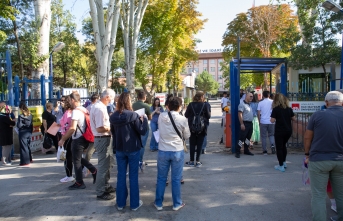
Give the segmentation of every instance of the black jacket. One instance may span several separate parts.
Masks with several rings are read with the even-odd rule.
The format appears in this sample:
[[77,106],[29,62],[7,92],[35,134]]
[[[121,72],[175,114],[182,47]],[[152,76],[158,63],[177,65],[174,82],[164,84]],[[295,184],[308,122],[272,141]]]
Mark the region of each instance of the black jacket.
[[18,116],[17,126],[19,131],[24,131],[22,130],[29,131],[32,133],[33,129],[33,117],[32,115],[26,116],[21,114],[21,115]]
[[0,114],[0,146],[5,146],[14,144],[13,143],[13,126],[15,126],[15,121],[11,120],[9,116],[9,114]]
[[140,119],[138,113],[131,111],[125,110],[121,113],[115,111],[110,117],[111,128],[111,132],[113,137],[113,147],[115,151],[134,152],[140,150],[142,147],[141,135],[145,135],[148,129],[148,122],[145,117],[143,123]]
[[[187,107],[187,109],[185,113],[185,116],[188,120],[188,125],[192,125],[192,122],[195,115],[194,114],[193,110],[194,108],[194,110],[196,114],[199,113],[203,105],[204,105],[201,115],[204,117],[204,122],[206,126],[204,132],[199,135],[207,135],[207,128],[209,124],[209,120],[211,117],[211,107],[209,103],[207,102],[191,102]],[[193,109],[192,108],[193,106]]]

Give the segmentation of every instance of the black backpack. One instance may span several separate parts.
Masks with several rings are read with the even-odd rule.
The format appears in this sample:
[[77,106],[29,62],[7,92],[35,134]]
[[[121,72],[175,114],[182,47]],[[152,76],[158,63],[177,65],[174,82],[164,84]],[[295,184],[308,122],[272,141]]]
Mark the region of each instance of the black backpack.
[[203,109],[205,105],[205,103],[204,103],[199,113],[195,113],[194,109],[191,103],[191,105],[190,105],[193,111],[194,116],[191,124],[190,127],[191,132],[197,134],[197,135],[204,131],[205,127],[204,118],[202,112]]

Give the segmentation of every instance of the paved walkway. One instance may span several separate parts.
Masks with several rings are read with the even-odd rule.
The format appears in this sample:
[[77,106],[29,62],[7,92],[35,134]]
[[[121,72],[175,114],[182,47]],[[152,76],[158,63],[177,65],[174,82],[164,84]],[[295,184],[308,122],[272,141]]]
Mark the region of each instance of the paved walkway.
[[[184,167],[184,177],[185,183],[182,187],[182,197],[187,206],[179,211],[172,211],[171,192],[171,184],[166,189],[164,207],[163,211],[156,211],[152,204],[154,200],[156,179],[156,152],[150,152],[147,145],[145,159],[149,165],[145,169],[139,176],[141,198],[145,204],[138,210],[134,212],[127,208],[120,212],[115,207],[115,201],[96,201],[95,188],[91,178],[85,178],[86,189],[78,191],[71,191],[67,189],[70,184],[63,184],[58,181],[65,176],[63,164],[56,162],[55,155],[43,155],[39,153],[34,153],[34,163],[29,167],[18,167],[18,161],[15,161],[13,166],[7,167],[0,167],[0,221],[19,220],[31,221],[50,220],[105,220],[135,220],[139,221],[152,220],[178,220],[183,221],[194,220],[267,221],[285,220],[290,221],[304,221],[311,220],[310,195],[310,187],[302,185],[302,171],[301,167],[303,156],[302,152],[291,153],[287,159],[288,167],[285,173],[277,172],[273,167],[278,163],[275,155],[262,156],[260,147],[254,149],[255,156],[241,155],[241,159],[237,159],[222,145],[218,145],[221,135],[220,120],[221,112],[219,106],[219,101],[211,101],[213,117],[210,122],[207,153],[200,158],[204,165],[200,168]],[[111,182],[115,186],[116,176],[116,167],[111,173]],[[334,215],[330,209],[327,201],[328,217]],[[91,163],[97,164],[96,155],[94,155]],[[185,161],[190,159],[187,153]]]

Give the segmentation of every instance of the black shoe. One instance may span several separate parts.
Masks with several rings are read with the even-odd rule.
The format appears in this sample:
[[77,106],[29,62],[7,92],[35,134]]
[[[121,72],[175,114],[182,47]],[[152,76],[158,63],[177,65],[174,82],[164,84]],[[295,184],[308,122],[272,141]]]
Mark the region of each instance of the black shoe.
[[97,199],[102,200],[111,200],[115,198],[115,196],[114,196],[109,193],[106,192],[104,193],[100,196],[97,196]]
[[271,148],[272,154],[275,154],[276,153],[274,145],[272,145]]
[[254,156],[254,154],[250,152],[247,152],[243,154],[248,155]]
[[76,182],[75,183],[67,188],[70,190],[86,189],[85,188],[87,187],[83,184],[85,183],[80,184]]
[[202,148],[202,154],[205,154],[206,153],[204,148],[203,150]]
[[54,151],[47,151],[46,154],[54,154]]
[[97,171],[96,169],[94,173],[92,173],[93,179],[93,184],[97,183],[96,182],[96,179]]
[[238,158],[240,158],[240,153],[235,153],[235,157]]
[[104,191],[107,193],[112,193],[116,192],[116,188],[115,188],[111,186],[109,187]]

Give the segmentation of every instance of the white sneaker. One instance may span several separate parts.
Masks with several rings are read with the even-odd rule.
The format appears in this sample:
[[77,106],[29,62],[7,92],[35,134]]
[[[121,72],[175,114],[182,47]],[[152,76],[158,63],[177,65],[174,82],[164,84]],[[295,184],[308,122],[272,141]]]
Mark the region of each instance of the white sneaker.
[[334,207],[332,204],[331,209],[332,210],[337,213],[337,209],[335,205]]
[[136,208],[130,210],[135,211],[136,211],[143,205],[143,201],[141,199],[139,202],[139,206]]
[[61,179],[60,182],[64,183],[69,182],[71,182],[75,180],[75,178],[74,177],[70,177],[66,176],[66,177]]

